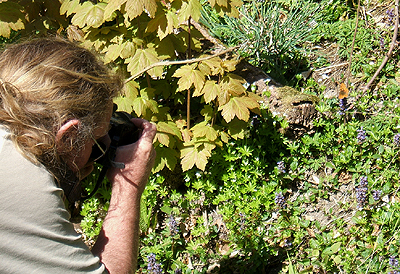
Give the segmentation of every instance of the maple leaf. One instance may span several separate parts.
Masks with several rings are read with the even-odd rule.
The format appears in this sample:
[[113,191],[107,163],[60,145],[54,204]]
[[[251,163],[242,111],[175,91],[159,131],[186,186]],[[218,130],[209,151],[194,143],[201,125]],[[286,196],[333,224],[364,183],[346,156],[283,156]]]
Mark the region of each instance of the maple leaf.
[[247,82],[241,77],[235,74],[229,73],[223,77],[220,82],[221,88],[223,90],[229,93],[230,94],[237,96],[244,94],[246,92],[246,88],[242,85]]
[[108,2],[107,5],[104,10],[104,16],[106,19],[111,18],[113,13],[117,10],[120,10],[121,6],[126,3],[127,0],[113,0]]
[[175,150],[171,148],[167,147],[162,147],[158,146],[155,148],[156,152],[156,156],[155,163],[153,168],[153,172],[158,172],[162,170],[165,166],[170,170],[174,170],[175,167],[177,163],[177,159],[179,158],[179,153]]
[[185,65],[176,70],[174,74],[171,76],[179,78],[178,85],[180,91],[189,89],[194,85],[197,90],[201,90],[204,84],[205,79],[205,75],[199,70],[196,69],[197,65],[198,64],[194,64],[190,65]]
[[149,93],[152,94],[152,89],[148,88],[146,88],[142,90],[141,89],[140,94],[142,96],[135,98],[132,102],[132,107],[138,117],[140,117],[146,115],[147,110],[149,110],[153,113],[158,113],[158,105],[156,101],[152,100],[152,96],[149,96]]
[[[133,57],[126,60],[128,62],[127,70],[133,75],[134,75],[150,65],[159,61],[158,56],[154,48],[152,47],[148,47],[150,48],[142,49],[137,49],[134,56]],[[161,76],[163,72],[163,68],[161,67],[156,67],[147,71],[152,77],[159,77]]]
[[200,2],[197,0],[187,0],[182,2],[181,10],[180,10],[178,15],[179,19],[180,22],[184,22],[188,20],[190,17],[197,22],[200,19],[201,15],[202,6]]
[[204,137],[210,141],[214,141],[216,140],[218,136],[218,132],[211,126],[206,121],[199,123],[192,127],[192,130],[194,137]]
[[67,0],[62,2],[60,9],[60,13],[61,15],[65,14],[68,16],[69,16],[74,13],[76,13],[76,9],[80,7],[79,0]]
[[146,11],[152,19],[154,17],[157,9],[157,5],[156,0],[127,0],[126,3],[125,9],[128,16],[131,20],[142,14],[143,11]]
[[71,21],[72,23],[73,24],[78,26],[81,28],[85,27],[86,25],[95,28],[99,28],[104,22],[104,10],[107,4],[106,3],[102,3],[94,4],[92,2],[88,1],[82,4],[79,8],[76,8],[76,12]]
[[[222,74],[224,73],[224,69],[222,66],[222,61],[219,57],[215,57],[210,59],[202,61],[199,65],[199,69],[202,71],[203,71],[203,69],[205,74],[214,75]],[[205,54],[204,56],[200,56],[200,58],[203,57],[205,57]]]
[[6,2],[0,2],[0,35],[4,37],[9,38],[11,33],[11,29],[15,30],[15,31],[19,30],[24,29],[25,26],[23,22],[24,16],[24,14],[20,11],[24,9],[23,8],[22,6],[18,4],[13,2],[8,1]]
[[182,140],[182,136],[180,131],[174,122],[170,121],[166,122],[161,122],[157,123],[157,133],[155,139],[159,141],[162,145],[170,147],[174,147],[175,143],[175,139],[170,137],[172,136],[171,135],[175,136]]
[[249,109],[258,108],[259,106],[258,102],[252,98],[243,96],[241,97],[233,97],[224,105],[219,107],[219,110],[221,110],[221,115],[224,117],[225,121],[229,123],[235,116],[239,119],[247,122],[249,118],[250,113]]
[[221,94],[221,90],[220,87],[216,81],[212,80],[207,80],[204,85],[202,89],[199,92],[196,88],[196,90],[193,94],[194,97],[204,95],[204,99],[207,104],[214,100],[218,96]]
[[207,145],[204,143],[200,144],[196,144],[193,142],[188,143],[190,144],[184,144],[185,146],[181,151],[181,160],[182,170],[185,171],[191,169],[195,164],[197,168],[198,168],[204,171],[209,158],[211,155],[211,150],[216,147],[212,145]]
[[165,11],[161,10],[155,17],[155,18],[150,21],[147,26],[146,32],[153,32],[157,30],[157,34],[158,34],[160,40],[164,39],[167,35],[173,32],[174,28],[176,28],[179,24],[179,22],[176,13],[171,10]]

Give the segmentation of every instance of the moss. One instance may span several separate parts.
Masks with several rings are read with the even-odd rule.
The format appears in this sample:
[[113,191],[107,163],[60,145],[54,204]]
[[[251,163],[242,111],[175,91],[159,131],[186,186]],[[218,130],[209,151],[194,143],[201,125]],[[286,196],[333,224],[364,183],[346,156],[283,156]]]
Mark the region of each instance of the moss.
[[284,86],[277,89],[277,92],[281,100],[283,105],[289,106],[293,106],[300,103],[304,102],[309,102],[313,104],[317,103],[319,100],[318,96],[308,94],[304,94],[293,88],[288,86]]

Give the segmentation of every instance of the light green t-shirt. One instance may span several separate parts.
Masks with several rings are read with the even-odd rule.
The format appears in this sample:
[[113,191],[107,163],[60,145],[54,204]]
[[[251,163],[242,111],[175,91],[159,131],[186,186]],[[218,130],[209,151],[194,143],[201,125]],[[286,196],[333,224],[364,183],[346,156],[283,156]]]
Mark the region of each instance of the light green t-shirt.
[[80,235],[74,231],[73,225],[69,220],[70,216],[64,205],[62,198],[62,189],[57,187],[53,178],[42,166],[36,166],[21,155],[10,140],[6,138],[7,132],[0,126],[0,274],[24,273],[52,274],[83,273],[107,273],[99,258],[94,256],[82,240]]

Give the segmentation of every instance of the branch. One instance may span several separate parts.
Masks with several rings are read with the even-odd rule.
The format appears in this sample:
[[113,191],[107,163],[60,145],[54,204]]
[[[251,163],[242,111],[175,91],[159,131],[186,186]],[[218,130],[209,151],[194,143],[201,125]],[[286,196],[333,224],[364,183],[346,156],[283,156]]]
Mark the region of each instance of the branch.
[[153,68],[159,66],[177,65],[184,64],[189,64],[197,62],[199,62],[211,59],[218,56],[225,54],[234,50],[240,47],[241,46],[236,46],[224,50],[215,54],[208,56],[199,58],[195,58],[186,60],[170,61],[163,61],[151,64],[151,65],[145,68],[141,71],[130,77],[126,80],[125,79],[125,84],[132,80],[133,80],[140,76],[144,73]]
[[385,57],[380,66],[377,70],[373,76],[364,88],[364,91],[367,91],[374,81],[380,72],[386,64],[389,59],[391,55],[393,50],[396,43],[398,31],[399,19],[399,10],[398,8],[399,4],[399,0],[396,0],[395,3],[395,24],[394,31],[390,47],[388,52]]

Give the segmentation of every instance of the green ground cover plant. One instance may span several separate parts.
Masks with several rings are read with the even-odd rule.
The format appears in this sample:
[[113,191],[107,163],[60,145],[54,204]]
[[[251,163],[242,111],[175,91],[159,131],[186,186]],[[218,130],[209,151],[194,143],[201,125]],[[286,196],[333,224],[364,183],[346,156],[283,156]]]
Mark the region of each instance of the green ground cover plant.
[[[371,17],[359,17],[359,27],[352,47],[357,7],[354,3],[339,1],[199,1],[195,0],[169,1],[126,1],[61,1],[61,2],[50,9],[48,1],[35,1],[27,5],[20,1],[3,1],[0,5],[0,34],[4,37],[18,37],[34,33],[68,32],[86,45],[103,53],[107,62],[116,63],[128,80],[126,94],[117,101],[121,108],[157,123],[159,133],[155,145],[160,158],[143,195],[141,207],[139,273],[399,273],[400,243],[399,153],[400,149],[400,98],[397,47],[373,87],[364,92],[357,83],[369,80],[388,50],[393,30],[394,2],[360,3],[383,7],[383,27]],[[201,34],[191,27],[190,19],[204,23],[213,35],[231,46],[240,46],[239,55],[268,72],[280,76],[279,80],[320,98],[316,108],[321,115],[313,121],[314,131],[289,139],[281,131],[289,125],[283,117],[273,113],[253,95],[254,87],[235,74],[236,57],[226,58],[222,56],[183,63],[165,63],[136,75],[150,65],[165,60],[182,61],[203,56]],[[330,67],[329,58],[323,59],[316,50],[332,44],[337,46],[337,59],[342,62],[353,56],[348,98],[340,100],[335,96],[326,96],[327,87],[319,85],[317,79],[304,79],[300,72],[312,68]],[[110,199],[110,184],[105,181],[96,195],[83,203],[81,210],[84,240],[90,245],[96,238]],[[90,193],[98,173],[94,173],[83,182]],[[340,75],[331,82],[345,79],[345,75]],[[310,59],[311,53],[322,58]],[[258,90],[260,96],[268,96]]]

